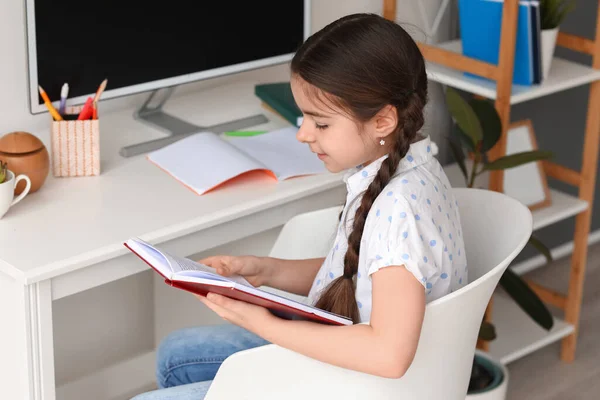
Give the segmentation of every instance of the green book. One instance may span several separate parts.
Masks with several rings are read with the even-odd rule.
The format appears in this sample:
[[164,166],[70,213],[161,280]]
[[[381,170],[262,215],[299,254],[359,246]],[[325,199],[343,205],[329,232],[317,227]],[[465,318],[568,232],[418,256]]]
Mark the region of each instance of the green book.
[[259,84],[255,85],[255,95],[260,98],[263,102],[265,104],[292,124],[296,126],[300,126],[302,122],[302,113],[296,104],[292,94],[290,82],[277,82],[273,83]]

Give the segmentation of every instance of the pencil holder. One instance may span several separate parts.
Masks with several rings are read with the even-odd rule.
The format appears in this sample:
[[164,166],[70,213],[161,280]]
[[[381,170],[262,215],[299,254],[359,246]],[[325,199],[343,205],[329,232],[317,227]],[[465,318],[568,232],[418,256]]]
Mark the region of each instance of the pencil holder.
[[68,107],[62,121],[52,121],[51,147],[52,153],[52,170],[55,177],[95,176],[100,174],[99,119],[76,120],[82,107]]

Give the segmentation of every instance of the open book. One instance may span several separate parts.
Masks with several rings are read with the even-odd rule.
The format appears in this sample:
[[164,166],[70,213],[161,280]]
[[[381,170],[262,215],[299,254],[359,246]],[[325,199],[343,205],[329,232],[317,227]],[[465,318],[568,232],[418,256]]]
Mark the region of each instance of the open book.
[[209,292],[220,294],[235,299],[262,306],[270,310],[273,314],[286,319],[298,319],[334,325],[352,325],[352,321],[348,318],[325,311],[266,291],[254,287],[241,276],[224,277],[216,273],[216,269],[183,257],[178,257],[156,247],[138,238],[133,238],[126,241],[124,245],[163,277],[168,285],[193,293],[205,296]]
[[328,172],[322,162],[310,150],[308,146],[297,141],[296,137],[297,127],[289,127],[254,136],[244,137],[224,137],[211,132],[203,132],[192,135],[148,154],[147,158],[152,162],[198,194],[201,195],[235,178],[253,171],[260,171],[275,180],[280,181],[294,177]]

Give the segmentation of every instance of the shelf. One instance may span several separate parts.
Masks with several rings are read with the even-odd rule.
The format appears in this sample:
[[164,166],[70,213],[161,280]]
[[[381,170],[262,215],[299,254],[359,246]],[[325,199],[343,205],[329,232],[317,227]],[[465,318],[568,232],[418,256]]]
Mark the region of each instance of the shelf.
[[549,332],[540,327],[527,315],[519,307],[500,287],[494,294],[493,301],[492,321],[496,329],[497,337],[494,341],[491,341],[489,350],[490,354],[504,364],[512,362],[550,344],[558,341],[574,332],[574,327],[555,316],[553,329]]
[[550,188],[550,194],[552,199],[552,203],[550,206],[533,211],[533,229],[536,230],[566,219],[574,216],[588,209],[588,203],[574,196]]
[[[552,203],[550,206],[538,209],[533,211],[533,229],[537,230],[574,216],[588,209],[588,203],[576,197],[559,191],[554,189],[550,189],[550,195],[552,199]],[[452,187],[465,187],[466,185],[458,164],[454,163],[444,167],[444,168]],[[480,187],[487,188],[487,178],[486,174],[481,174],[477,181]]]
[[[549,75],[542,84],[530,86],[513,85],[510,104],[516,104],[575,87],[590,83],[600,79],[600,71],[579,63],[572,62],[561,58],[555,57],[552,64]],[[468,76],[460,71],[427,61],[427,73],[430,80],[492,99],[496,99],[496,82],[486,79]],[[458,53],[462,52],[461,40],[455,40],[435,45],[435,46]]]

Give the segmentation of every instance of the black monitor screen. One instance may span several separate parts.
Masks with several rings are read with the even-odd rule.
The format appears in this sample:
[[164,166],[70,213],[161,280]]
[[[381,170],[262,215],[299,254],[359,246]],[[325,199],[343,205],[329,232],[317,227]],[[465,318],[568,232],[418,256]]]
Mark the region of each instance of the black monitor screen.
[[69,83],[69,99],[95,92],[102,81],[108,79],[107,90],[120,88],[285,54],[293,53],[304,40],[304,0],[222,1],[182,0],[104,0],[97,2],[74,0],[35,0],[35,30],[38,82],[46,91],[53,101],[59,98],[63,83]]

